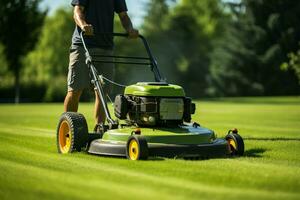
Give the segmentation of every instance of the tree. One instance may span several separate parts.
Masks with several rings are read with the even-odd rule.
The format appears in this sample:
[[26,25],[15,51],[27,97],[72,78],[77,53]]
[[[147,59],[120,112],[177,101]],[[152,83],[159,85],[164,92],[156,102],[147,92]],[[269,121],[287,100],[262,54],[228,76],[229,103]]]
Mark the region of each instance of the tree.
[[7,62],[5,56],[3,55],[4,53],[4,47],[0,42],[0,76],[2,76],[6,74],[8,70]]
[[21,61],[22,57],[26,55],[29,51],[33,49],[38,38],[40,33],[40,30],[46,15],[46,11],[42,12],[39,8],[40,0],[2,0],[0,6],[0,12],[1,16],[0,21],[0,25],[1,29],[0,34],[0,42],[4,45],[5,49],[4,51],[7,62],[9,66],[9,70],[13,72],[15,80],[15,102],[18,103],[20,96],[20,70],[22,66]]
[[282,63],[288,60],[288,53],[297,51],[300,38],[300,29],[298,23],[300,16],[300,2],[291,0],[243,0],[243,1],[231,4],[232,17],[230,22],[228,22],[227,29],[223,41],[214,52],[215,58],[211,69],[213,76],[213,82],[215,90],[222,95],[286,95],[299,94],[299,88],[296,77],[292,70],[281,71],[280,67]]
[[261,34],[257,40],[255,50],[259,56],[261,63],[261,68],[260,72],[266,77],[262,77],[261,81],[264,86],[266,95],[272,94],[279,95],[297,94],[299,91],[299,87],[297,83],[297,78],[291,70],[284,72],[280,70],[280,65],[289,58],[286,56],[291,52],[295,52],[298,48],[298,43],[300,40],[300,29],[298,20],[300,17],[300,2],[291,0],[263,0],[259,1],[251,0],[246,0],[245,3],[254,20],[253,27],[257,29]]
[[4,52],[4,47],[0,42],[0,77],[1,87],[5,86],[9,84],[11,80],[11,75],[8,70],[8,64],[5,57]]
[[212,96],[234,96],[255,95],[259,95],[263,94],[263,85],[257,80],[260,75],[258,66],[260,65],[258,56],[255,51],[256,38],[258,37],[256,32],[252,28],[252,19],[245,15],[245,5],[240,3],[230,3],[228,7],[224,7],[230,11],[222,21],[224,30],[222,32],[223,34],[215,44],[214,50],[211,55],[210,76],[210,91]]
[[23,79],[25,83],[32,82],[36,84],[43,84],[47,85],[46,95],[44,100],[49,101],[61,101],[64,97],[66,90],[66,78],[68,70],[69,59],[69,51],[71,43],[71,37],[74,30],[75,23],[72,17],[72,12],[70,9],[62,8],[56,11],[53,16],[48,16],[45,21],[44,25],[42,29],[41,36],[34,50],[28,54],[24,60],[24,65],[26,66],[23,71],[24,77]]
[[219,0],[209,0],[199,1],[185,0],[179,1],[174,5],[168,7],[170,1],[157,0],[149,2],[148,15],[145,19],[144,29],[149,37],[155,53],[158,57],[158,60],[169,81],[182,85],[190,96],[197,97],[208,95],[209,79],[210,54],[213,49],[213,44],[221,33],[222,24],[220,23],[223,16],[223,10],[221,9]]
[[300,49],[298,49],[297,52],[292,52],[288,54],[288,56],[289,60],[281,65],[281,69],[285,71],[289,70],[289,69],[293,70],[298,78],[299,83],[300,85]]
[[149,33],[153,34],[154,32],[158,33],[162,31],[163,31],[165,23],[166,23],[166,18],[169,14],[169,8],[168,3],[172,1],[170,0],[151,0],[147,5],[147,11],[148,15],[146,16],[145,17],[144,22],[142,28],[145,33],[149,35]]

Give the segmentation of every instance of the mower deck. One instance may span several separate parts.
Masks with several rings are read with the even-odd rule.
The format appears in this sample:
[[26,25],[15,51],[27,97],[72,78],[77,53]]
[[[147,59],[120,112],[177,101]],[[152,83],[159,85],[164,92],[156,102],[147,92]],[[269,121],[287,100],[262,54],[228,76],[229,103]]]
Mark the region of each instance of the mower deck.
[[[146,139],[148,147],[148,155],[151,157],[159,156],[164,157],[200,157],[204,158],[209,157],[223,157],[229,154],[228,144],[225,139],[216,139],[214,132],[208,129],[200,127],[195,127],[191,125],[186,125],[176,128],[142,128],[141,135]],[[126,157],[126,152],[127,140],[136,129],[137,128],[132,127],[106,131],[102,138],[94,140],[89,144],[88,152],[93,154],[117,156]]]

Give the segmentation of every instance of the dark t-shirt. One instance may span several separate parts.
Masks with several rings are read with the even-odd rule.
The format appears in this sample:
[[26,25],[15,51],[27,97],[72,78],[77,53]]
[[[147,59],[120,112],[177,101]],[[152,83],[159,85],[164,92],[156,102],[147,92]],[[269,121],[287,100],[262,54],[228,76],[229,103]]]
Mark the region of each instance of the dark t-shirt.
[[[127,8],[125,0],[72,0],[71,4],[74,6],[79,5],[84,7],[85,19],[87,23],[92,25],[94,29],[95,36],[86,38],[86,43],[88,47],[96,47],[106,49],[113,49],[113,37],[108,35],[101,35],[101,33],[113,33],[114,21],[114,13],[120,13],[128,10]],[[83,45],[80,37],[81,29],[79,26],[76,26],[72,37],[72,45]]]

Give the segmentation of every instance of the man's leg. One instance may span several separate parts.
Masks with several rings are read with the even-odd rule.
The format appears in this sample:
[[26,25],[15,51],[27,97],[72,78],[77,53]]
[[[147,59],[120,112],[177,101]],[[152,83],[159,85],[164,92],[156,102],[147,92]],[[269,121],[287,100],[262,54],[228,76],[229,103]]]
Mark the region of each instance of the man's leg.
[[78,91],[69,91],[66,96],[65,98],[64,105],[64,111],[67,112],[77,112],[78,110],[78,105],[80,97],[82,93],[82,90]]
[[[103,123],[107,122],[106,121],[106,117],[104,109],[102,105],[102,103],[98,95],[95,90],[95,108],[94,115],[96,124]],[[105,76],[106,78],[113,79],[114,75],[114,64],[112,63],[104,63],[106,64],[100,63],[96,63],[96,66],[95,66],[99,74]],[[90,51],[91,55],[106,55],[110,57],[105,58],[104,56],[103,60],[112,62],[113,60],[110,56],[114,55],[112,50],[108,50],[102,49],[96,48],[98,49],[91,49]],[[105,95],[111,93],[111,89],[110,85],[103,85],[103,91]]]
[[94,111],[95,123],[98,124],[103,123],[104,125],[106,118],[106,117],[104,109],[102,105],[102,104],[101,100],[96,91],[95,92],[95,106]]

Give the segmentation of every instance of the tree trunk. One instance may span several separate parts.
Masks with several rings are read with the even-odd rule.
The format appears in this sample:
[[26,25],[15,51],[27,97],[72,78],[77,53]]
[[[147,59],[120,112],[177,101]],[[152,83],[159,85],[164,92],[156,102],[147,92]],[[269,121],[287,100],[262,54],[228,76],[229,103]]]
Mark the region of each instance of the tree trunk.
[[19,71],[19,67],[16,67],[14,75],[15,75],[15,104],[19,104],[20,102],[20,82]]

